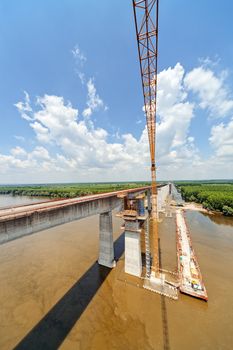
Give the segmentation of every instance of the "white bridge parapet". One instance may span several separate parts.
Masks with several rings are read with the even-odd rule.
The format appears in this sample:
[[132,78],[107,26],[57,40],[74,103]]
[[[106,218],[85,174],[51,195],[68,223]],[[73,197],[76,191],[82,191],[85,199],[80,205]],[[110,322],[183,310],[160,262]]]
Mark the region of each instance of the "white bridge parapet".
[[169,194],[170,194],[171,186],[172,185],[168,184],[158,188],[157,195],[157,207],[158,213],[164,211],[165,206],[166,202],[167,199]]

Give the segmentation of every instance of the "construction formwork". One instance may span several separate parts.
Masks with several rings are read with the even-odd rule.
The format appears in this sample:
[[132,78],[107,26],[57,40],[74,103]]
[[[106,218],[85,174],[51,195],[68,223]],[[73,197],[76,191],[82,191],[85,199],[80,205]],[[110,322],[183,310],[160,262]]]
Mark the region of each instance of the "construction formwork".
[[[158,241],[155,242],[154,229],[152,226],[154,222],[153,218],[150,214],[151,198],[150,193],[144,193],[139,195],[135,194],[132,194],[121,196],[122,200],[122,210],[118,215],[124,220],[124,224],[122,227],[125,232],[125,273],[135,276],[140,277],[144,279],[143,287],[149,290],[174,299],[178,299],[177,288],[174,284],[168,282],[164,273],[159,270],[159,266],[156,266],[156,274],[153,268],[155,265],[153,258],[157,261],[154,255],[154,247]],[[165,186],[159,194],[162,203],[164,203],[169,193],[169,186]],[[144,268],[142,262],[144,256],[145,266]]]
[[143,252],[146,256],[146,261],[150,262],[150,257],[147,256],[150,252],[148,250],[148,243],[146,239],[147,231],[145,223],[148,219],[148,213],[144,205],[149,202],[145,203],[145,199],[147,198],[145,193],[140,194],[122,196],[122,211],[117,215],[123,218],[124,222],[123,228],[125,232],[125,272],[135,276],[141,277],[142,273],[142,254]]

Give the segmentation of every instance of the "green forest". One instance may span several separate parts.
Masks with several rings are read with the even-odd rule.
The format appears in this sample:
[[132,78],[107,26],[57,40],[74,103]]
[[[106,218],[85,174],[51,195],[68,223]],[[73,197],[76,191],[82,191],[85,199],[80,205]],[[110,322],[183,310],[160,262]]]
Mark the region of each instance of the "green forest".
[[138,187],[147,186],[150,184],[147,182],[138,182],[130,183],[124,182],[118,183],[94,183],[58,184],[28,185],[22,186],[24,185],[10,186],[11,185],[4,186],[0,186],[0,194],[22,195],[27,196],[34,196],[54,198],[71,198],[75,197],[108,192]]
[[191,183],[187,182],[187,183],[178,182],[176,185],[178,189],[181,193],[182,197],[185,201],[190,201],[200,203],[204,206],[203,207],[209,210],[222,212],[225,216],[233,216],[233,182],[225,183],[203,183],[197,182]]

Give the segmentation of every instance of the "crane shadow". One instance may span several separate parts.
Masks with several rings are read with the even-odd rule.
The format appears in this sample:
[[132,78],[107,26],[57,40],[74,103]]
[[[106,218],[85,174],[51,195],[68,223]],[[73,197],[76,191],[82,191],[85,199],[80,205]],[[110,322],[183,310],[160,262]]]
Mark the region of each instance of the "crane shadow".
[[[170,346],[169,336],[168,323],[167,313],[166,300],[164,295],[161,295],[161,313],[162,319],[163,337],[163,345],[164,343],[163,349],[165,350],[169,350],[171,349]],[[160,239],[158,239],[159,255],[160,266],[161,270],[163,268],[162,257],[161,247],[160,243]]]
[[[58,349],[61,344],[87,307],[90,302],[111,271],[111,269],[100,265],[96,261],[75,284],[70,289],[53,307],[40,321],[15,347],[14,349],[21,350],[43,350],[51,350]],[[118,260],[124,252],[124,232],[114,243],[115,259]]]

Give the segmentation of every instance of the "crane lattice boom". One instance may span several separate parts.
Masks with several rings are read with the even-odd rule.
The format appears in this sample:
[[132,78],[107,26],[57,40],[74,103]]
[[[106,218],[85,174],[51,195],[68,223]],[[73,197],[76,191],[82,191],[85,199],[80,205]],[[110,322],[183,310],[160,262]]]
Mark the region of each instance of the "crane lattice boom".
[[151,215],[153,220],[152,226],[153,236],[153,263],[152,270],[158,271],[158,245],[157,222],[157,198],[156,175],[155,152],[156,128],[156,105],[157,83],[157,68],[158,46],[158,12],[159,0],[133,0],[133,6],[139,56],[141,77],[147,126],[149,142],[151,161],[152,196],[152,211]]

